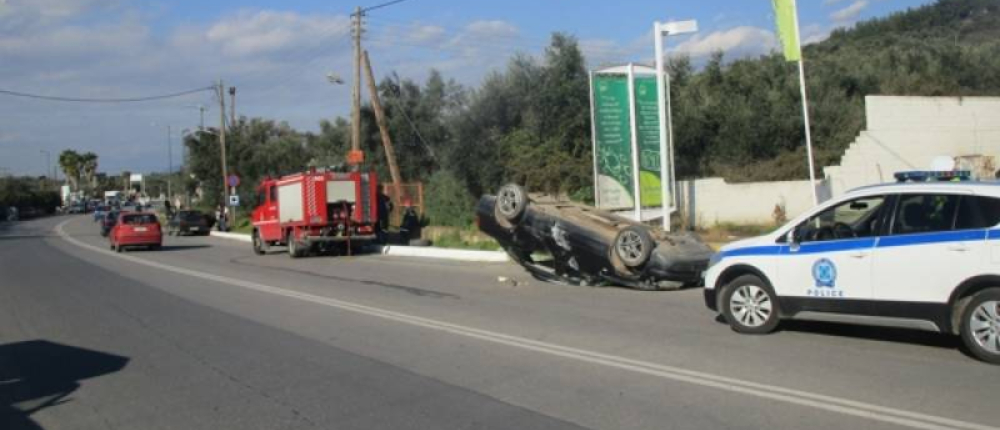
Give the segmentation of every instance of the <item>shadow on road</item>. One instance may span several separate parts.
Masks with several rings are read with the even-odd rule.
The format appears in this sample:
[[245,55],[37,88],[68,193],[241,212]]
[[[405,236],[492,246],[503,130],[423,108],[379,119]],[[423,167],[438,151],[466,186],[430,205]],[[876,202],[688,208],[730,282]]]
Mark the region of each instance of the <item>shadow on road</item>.
[[206,245],[201,244],[197,245],[165,245],[159,250],[160,252],[167,251],[182,251],[196,249],[211,248],[211,245]]
[[42,340],[33,340],[0,345],[0,430],[33,430],[42,429],[31,417],[35,412],[67,402],[66,397],[78,389],[82,380],[94,378],[119,371],[130,361],[125,357]]
[[861,339],[901,343],[906,343],[924,346],[952,349],[960,349],[961,345],[960,339],[956,336],[917,330],[894,328],[808,321],[784,321],[781,326],[781,331],[798,332],[805,332],[828,336],[845,337]]

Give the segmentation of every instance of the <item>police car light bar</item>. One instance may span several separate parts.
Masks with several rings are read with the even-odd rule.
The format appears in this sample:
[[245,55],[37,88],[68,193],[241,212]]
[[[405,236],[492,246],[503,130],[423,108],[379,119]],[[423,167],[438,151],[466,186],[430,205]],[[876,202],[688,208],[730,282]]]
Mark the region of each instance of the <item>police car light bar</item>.
[[898,172],[893,175],[898,182],[905,182],[909,181],[916,182],[945,181],[968,181],[971,177],[971,172],[966,170],[952,170],[948,171],[910,171]]

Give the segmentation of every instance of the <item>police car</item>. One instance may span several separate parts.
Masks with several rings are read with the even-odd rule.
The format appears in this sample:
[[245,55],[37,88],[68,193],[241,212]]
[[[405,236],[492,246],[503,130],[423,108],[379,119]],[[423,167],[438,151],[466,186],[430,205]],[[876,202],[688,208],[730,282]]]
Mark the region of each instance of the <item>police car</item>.
[[782,319],[803,319],[915,328],[959,335],[972,354],[985,361],[1000,365],[1000,184],[964,181],[940,181],[964,179],[963,173],[911,172],[896,175],[903,182],[858,188],[818,206],[770,234],[729,244],[714,256],[705,275],[705,304],[722,315],[736,332],[758,334],[772,332]]

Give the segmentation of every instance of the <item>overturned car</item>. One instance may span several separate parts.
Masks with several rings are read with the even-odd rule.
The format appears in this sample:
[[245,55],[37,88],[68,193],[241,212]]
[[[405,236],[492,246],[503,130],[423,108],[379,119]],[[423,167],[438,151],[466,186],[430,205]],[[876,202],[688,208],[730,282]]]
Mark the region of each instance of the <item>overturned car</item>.
[[478,202],[476,219],[480,230],[496,239],[515,262],[521,265],[538,278],[581,284],[611,283],[645,290],[672,289],[699,284],[713,251],[693,234],[669,234],[619,216],[587,206],[542,195],[529,195],[519,185],[509,184],[501,187],[496,196],[484,195]]

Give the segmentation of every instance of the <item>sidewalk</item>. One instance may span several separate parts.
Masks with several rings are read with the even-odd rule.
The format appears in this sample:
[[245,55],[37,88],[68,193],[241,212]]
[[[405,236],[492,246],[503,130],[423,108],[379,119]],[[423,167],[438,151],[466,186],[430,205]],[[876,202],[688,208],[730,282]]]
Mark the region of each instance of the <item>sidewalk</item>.
[[[504,251],[488,251],[427,247],[421,247],[397,245],[378,245],[374,248],[379,254],[390,256],[425,258],[473,262],[506,262],[510,259]],[[211,236],[240,242],[251,243],[251,236],[248,234],[211,231]]]

